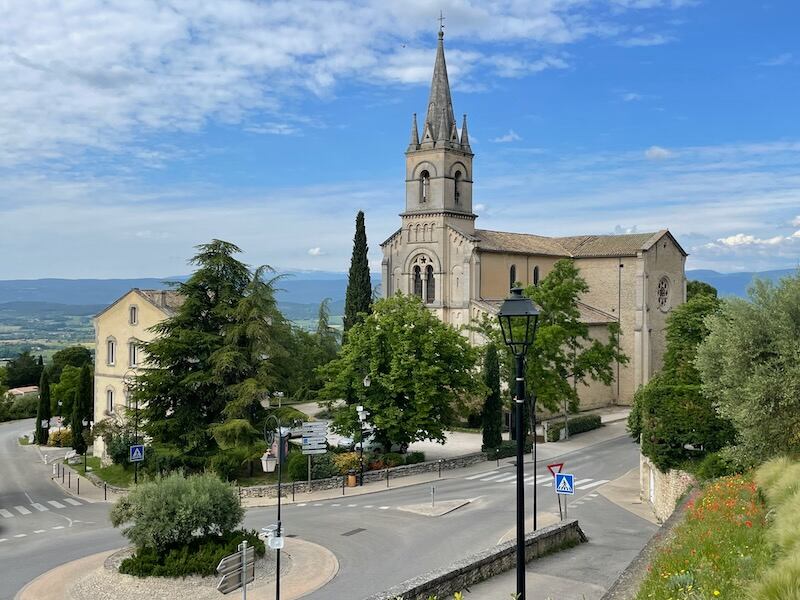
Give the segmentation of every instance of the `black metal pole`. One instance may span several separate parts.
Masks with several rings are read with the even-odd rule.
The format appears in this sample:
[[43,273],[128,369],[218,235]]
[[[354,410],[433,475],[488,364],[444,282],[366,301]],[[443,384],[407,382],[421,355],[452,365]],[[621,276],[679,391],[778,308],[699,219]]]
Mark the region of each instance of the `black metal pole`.
[[536,402],[535,391],[532,395],[532,403],[531,410],[533,421],[533,473],[534,477],[533,494],[533,530],[537,531],[537,490],[536,479],[538,466],[537,457],[537,435]]
[[[135,444],[138,444],[138,397],[135,400],[135,409],[134,426],[135,430],[134,435],[134,440]],[[134,480],[135,485],[138,484],[138,461],[134,463],[135,467]]]
[[363,461],[364,441],[364,434],[363,425],[359,420],[360,426],[360,472],[359,485],[363,487],[364,467]]
[[[277,537],[281,538],[281,492],[282,470],[282,461],[284,457],[283,446],[283,436],[279,421],[278,423],[279,442],[278,455],[279,459],[278,466],[278,475],[279,473],[278,488],[277,531]],[[280,559],[281,551],[279,547],[276,552],[276,600],[280,600]]]
[[525,396],[524,377],[524,356],[521,354],[516,357],[516,425],[517,459],[516,471],[517,479],[517,530],[516,569],[517,581],[516,590],[518,600],[525,600],[526,595],[525,584],[525,542],[524,519],[524,470],[523,466],[524,454],[523,411],[523,405]]

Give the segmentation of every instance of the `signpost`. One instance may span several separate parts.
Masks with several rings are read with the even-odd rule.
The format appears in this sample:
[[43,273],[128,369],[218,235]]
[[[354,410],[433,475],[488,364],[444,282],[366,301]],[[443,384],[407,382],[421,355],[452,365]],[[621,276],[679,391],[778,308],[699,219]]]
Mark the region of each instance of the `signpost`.
[[[556,474],[561,472],[562,468],[563,470],[564,463],[553,463],[546,466],[555,480]],[[562,511],[561,500],[561,496],[557,495],[560,519],[562,520],[564,519],[564,515]],[[554,489],[555,487],[555,481],[554,482]]]
[[[561,512],[561,495],[574,495],[575,491],[574,484],[574,475],[565,473],[557,472],[555,475],[554,486],[559,503],[559,508]],[[565,498],[563,513],[563,518],[567,519],[567,503]]]
[[144,445],[138,444],[140,445],[131,445],[129,448],[129,462],[133,462],[135,463],[144,461]]
[[308,485],[307,490],[311,492],[311,456],[315,454],[323,454],[327,452],[327,423],[323,421],[316,421],[312,422],[302,422],[302,453],[308,456]]
[[242,599],[246,600],[247,596],[247,584],[255,580],[255,556],[254,547],[248,546],[248,542],[245,539],[238,547],[238,551],[222,559],[217,568],[217,573],[222,576],[216,589],[225,595],[242,587]]

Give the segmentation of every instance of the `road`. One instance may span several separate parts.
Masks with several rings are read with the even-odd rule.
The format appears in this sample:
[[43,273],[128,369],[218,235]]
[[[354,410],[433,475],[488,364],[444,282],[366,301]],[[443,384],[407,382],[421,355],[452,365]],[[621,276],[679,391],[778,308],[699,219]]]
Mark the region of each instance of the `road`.
[[[284,505],[283,522],[288,535],[294,535],[324,545],[336,555],[341,567],[336,579],[307,598],[311,600],[358,599],[497,543],[515,525],[514,467],[492,468],[494,463],[486,463],[486,472],[468,476],[453,475],[435,482],[436,500],[471,499],[470,503],[442,517],[428,517],[400,510],[401,506],[431,502],[431,486],[427,484],[332,500]],[[48,478],[49,469],[40,462],[37,449],[19,447],[16,437],[32,425],[17,422],[0,425],[0,455],[4,472],[0,482],[0,508],[12,514],[8,517],[0,516],[0,593],[0,600],[9,600],[28,581],[58,565],[99,551],[124,546],[126,541],[108,522],[109,505],[102,503],[73,506]],[[604,481],[613,480],[638,465],[638,450],[620,430],[621,436],[561,457],[576,477],[576,496],[571,499],[570,518],[575,516],[604,555],[598,564],[606,571],[622,570],[655,528],[596,494]],[[527,508],[530,515],[532,490],[538,480],[539,512],[558,513],[555,497],[544,463],[534,477],[528,464]],[[248,509],[244,526],[256,529],[274,522],[276,510],[272,507]],[[34,503],[49,510],[36,510]]]

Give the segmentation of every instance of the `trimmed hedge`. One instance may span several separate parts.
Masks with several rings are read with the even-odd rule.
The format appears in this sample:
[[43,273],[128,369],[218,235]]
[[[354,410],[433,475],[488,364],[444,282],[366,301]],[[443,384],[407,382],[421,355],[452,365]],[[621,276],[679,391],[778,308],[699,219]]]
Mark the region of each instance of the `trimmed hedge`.
[[[482,451],[487,453],[487,460],[494,460],[516,456],[517,448],[516,441],[505,440],[496,448],[490,448],[482,447]],[[532,449],[532,441],[526,441],[524,448],[524,452],[530,452]]]
[[215,574],[217,566],[222,558],[237,551],[238,545],[245,538],[255,549],[256,556],[260,557],[265,555],[265,546],[255,531],[235,530],[220,536],[212,535],[194,540],[188,544],[171,546],[164,551],[158,551],[152,548],[139,549],[133,556],[122,561],[119,568],[120,573],[143,577],[153,576],[164,577],[183,577],[191,575],[211,576]]
[[[582,415],[574,417],[568,419],[568,434],[572,435],[596,429],[603,426],[600,415],[592,414],[587,415]],[[548,442],[552,442],[559,441],[561,433],[565,426],[563,420],[557,420],[548,422],[547,439]]]

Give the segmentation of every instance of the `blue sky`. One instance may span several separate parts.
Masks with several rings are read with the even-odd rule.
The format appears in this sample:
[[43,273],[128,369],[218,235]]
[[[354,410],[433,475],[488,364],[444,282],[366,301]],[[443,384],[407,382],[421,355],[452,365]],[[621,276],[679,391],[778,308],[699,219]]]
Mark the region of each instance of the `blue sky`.
[[475,159],[475,203],[479,227],[553,235],[671,229],[690,254],[688,267],[733,271],[796,267],[800,258],[800,44],[796,31],[800,7],[795,1],[609,0],[338,2],[162,1],[41,0],[5,4],[0,10],[0,79],[3,89],[0,119],[0,278],[161,276],[184,273],[193,246],[216,237],[240,244],[250,264],[342,271],[348,268],[355,211],[365,209],[373,269],[380,268],[379,243],[398,227],[404,192],[404,155],[412,112],[424,113],[434,57],[439,9],[445,12],[446,52],[456,115],[467,112]]

